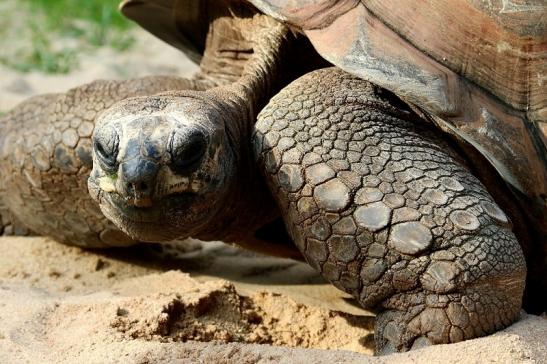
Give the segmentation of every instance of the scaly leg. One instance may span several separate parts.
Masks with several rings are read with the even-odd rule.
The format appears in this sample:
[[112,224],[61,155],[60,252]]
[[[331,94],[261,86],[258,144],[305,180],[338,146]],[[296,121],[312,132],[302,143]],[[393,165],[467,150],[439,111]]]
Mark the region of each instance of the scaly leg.
[[523,254],[508,219],[482,185],[470,172],[461,159],[440,136],[439,132],[408,110],[402,102],[388,92],[337,69],[324,69],[305,75],[282,90],[260,114],[254,137],[255,153],[268,181],[271,191],[280,207],[289,232],[308,262],[333,284],[354,296],[363,306],[380,310],[376,322],[376,344],[378,353],[407,350],[431,344],[450,343],[485,335],[506,327],[518,318],[524,286],[526,270]]

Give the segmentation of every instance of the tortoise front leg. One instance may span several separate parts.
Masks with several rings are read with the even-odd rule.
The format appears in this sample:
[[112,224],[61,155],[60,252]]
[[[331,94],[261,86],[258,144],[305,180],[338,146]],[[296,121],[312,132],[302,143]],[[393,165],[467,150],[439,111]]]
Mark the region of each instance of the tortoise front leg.
[[98,81],[75,88],[64,94],[51,94],[34,97],[20,104],[0,119],[0,234],[26,234],[25,226],[38,234],[52,237],[61,242],[89,247],[130,244],[134,242],[122,233],[102,215],[99,208],[89,195],[87,188],[87,179],[92,168],[91,147],[91,138],[96,117],[116,102],[134,96],[152,95],[159,92],[188,89],[203,89],[207,86],[201,82],[176,77],[156,76],[124,81]]
[[336,69],[325,69],[308,74],[294,82],[273,98],[259,116],[254,137],[256,156],[266,175],[271,191],[280,207],[290,234],[308,262],[333,284],[352,295],[365,307],[379,310],[376,322],[376,344],[378,353],[407,350],[425,345],[456,342],[488,334],[507,326],[518,318],[526,273],[524,257],[506,216],[495,203],[484,187],[470,172],[439,134],[414,115],[395,97],[384,90]]

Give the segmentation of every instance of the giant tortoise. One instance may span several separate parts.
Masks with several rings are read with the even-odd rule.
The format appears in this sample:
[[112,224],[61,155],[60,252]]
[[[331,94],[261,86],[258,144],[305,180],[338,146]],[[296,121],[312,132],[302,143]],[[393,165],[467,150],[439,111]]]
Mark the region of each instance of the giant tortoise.
[[[64,95],[41,96],[24,103],[0,120],[4,132],[0,138],[1,166],[0,192],[11,217],[2,224],[20,224],[64,242],[89,246],[126,245],[138,241],[164,242],[191,236],[204,240],[222,240],[271,254],[305,259],[329,281],[355,297],[363,306],[377,310],[375,337],[378,354],[406,350],[431,344],[457,342],[497,331],[518,319],[526,280],[525,309],[536,313],[546,310],[546,185],[545,121],[546,7],[542,1],[355,1],[296,1],[126,0],[121,7],[124,14],[200,63],[201,72],[192,80],[161,76],[122,82],[103,81],[77,88]],[[88,176],[88,190],[107,220],[87,195],[84,184]],[[336,67],[322,68],[324,59]]]

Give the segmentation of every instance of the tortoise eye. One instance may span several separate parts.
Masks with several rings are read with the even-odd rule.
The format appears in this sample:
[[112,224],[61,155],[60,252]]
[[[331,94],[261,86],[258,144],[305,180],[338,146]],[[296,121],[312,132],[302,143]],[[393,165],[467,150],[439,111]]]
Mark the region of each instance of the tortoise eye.
[[175,173],[182,174],[190,173],[197,169],[207,149],[207,142],[203,133],[196,129],[189,129],[182,132],[175,132],[171,137],[169,144],[169,149],[171,157],[171,167]]
[[105,128],[95,135],[93,147],[99,163],[101,167],[108,173],[112,173],[116,172],[118,164],[117,162],[117,158],[119,151],[119,136],[116,131],[110,128]]

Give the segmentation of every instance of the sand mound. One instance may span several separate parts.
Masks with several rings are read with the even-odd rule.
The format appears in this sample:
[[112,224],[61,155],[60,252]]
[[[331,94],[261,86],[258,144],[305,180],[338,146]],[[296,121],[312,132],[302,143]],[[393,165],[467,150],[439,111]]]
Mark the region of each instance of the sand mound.
[[[109,322],[110,327],[115,328],[123,339],[135,339],[156,340],[162,342],[209,341],[257,343],[296,347],[334,349],[345,348],[363,352],[370,351],[358,344],[358,339],[366,337],[370,332],[370,319],[364,316],[358,317],[339,312],[302,305],[283,295],[267,292],[258,292],[250,297],[245,297],[237,293],[234,285],[226,281],[212,281],[201,283],[180,272],[171,271],[159,275],[155,274],[125,282],[113,288],[114,292],[122,296],[109,300],[107,307],[100,309],[105,312],[116,312]],[[146,287],[145,292],[139,287]]]

